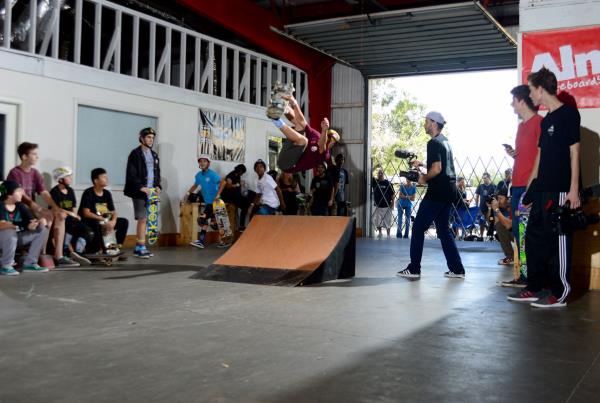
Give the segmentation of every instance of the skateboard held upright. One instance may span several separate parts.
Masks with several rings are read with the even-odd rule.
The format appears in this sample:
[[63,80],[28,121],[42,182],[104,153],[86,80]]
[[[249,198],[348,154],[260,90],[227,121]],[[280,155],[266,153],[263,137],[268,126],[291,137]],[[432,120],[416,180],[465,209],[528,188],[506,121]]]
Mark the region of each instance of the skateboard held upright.
[[160,201],[158,193],[156,188],[150,188],[150,192],[147,199],[146,214],[147,212],[147,241],[149,245],[153,245],[157,243],[159,236],[158,222],[159,214]]

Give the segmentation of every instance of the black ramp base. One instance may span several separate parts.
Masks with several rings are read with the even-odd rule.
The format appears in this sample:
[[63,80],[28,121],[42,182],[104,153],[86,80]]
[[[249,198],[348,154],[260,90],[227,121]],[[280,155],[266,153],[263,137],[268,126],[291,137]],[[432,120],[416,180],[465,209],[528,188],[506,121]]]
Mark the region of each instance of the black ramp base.
[[[356,243],[355,226],[355,218],[350,218],[345,225],[333,247],[331,253],[314,269],[300,268],[268,268],[239,265],[212,264],[205,268],[201,268],[192,278],[198,279],[220,281],[283,286],[295,286],[313,284],[338,279],[354,277],[355,273]],[[267,239],[264,244],[270,246],[262,250],[257,250],[257,253],[269,253],[283,250],[275,245],[271,245]],[[248,228],[242,237],[254,236]],[[320,239],[311,239],[311,242],[319,243]],[[321,221],[315,221],[315,225],[322,225]],[[289,225],[289,231],[294,231],[294,227]],[[338,217],[331,217],[337,219]]]

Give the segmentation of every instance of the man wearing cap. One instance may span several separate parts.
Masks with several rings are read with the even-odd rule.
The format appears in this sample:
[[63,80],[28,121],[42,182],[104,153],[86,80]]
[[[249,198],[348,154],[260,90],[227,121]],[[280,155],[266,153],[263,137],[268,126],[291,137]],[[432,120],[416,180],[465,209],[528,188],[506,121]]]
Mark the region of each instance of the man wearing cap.
[[[427,174],[420,174],[418,184],[423,185],[428,184],[427,192],[421,203],[412,228],[413,233],[410,248],[410,262],[407,268],[398,272],[398,276],[408,278],[421,278],[421,263],[424,241],[424,234],[429,228],[432,222],[435,223],[437,235],[441,242],[443,251],[447,261],[448,270],[444,275],[449,278],[465,278],[464,268],[449,225],[449,220],[452,204],[457,199],[456,180],[452,150],[446,137],[440,133],[446,122],[442,115],[438,112],[429,112],[426,116],[424,127],[427,134],[431,135],[431,140],[427,144]],[[412,162],[415,168],[424,164],[416,160]]]
[[136,245],[134,251],[134,255],[139,258],[149,258],[153,256],[146,247],[146,237],[147,221],[146,208],[148,197],[151,192],[151,188],[155,188],[158,195],[161,190],[161,180],[158,154],[152,148],[154,144],[156,133],[152,127],[142,129],[139,133],[139,138],[140,146],[132,150],[128,158],[126,172],[126,181],[124,189],[124,194],[132,199],[134,211],[134,217],[137,221],[136,230]]
[[[196,175],[194,183],[187,192],[188,196],[197,189],[199,188],[205,205],[204,213],[199,217],[200,231],[199,239],[190,243],[193,246],[202,249],[205,247],[205,239],[209,223],[213,228],[217,228],[214,214],[212,204],[217,195],[221,179],[219,175],[214,171],[210,169],[210,156],[206,155],[200,155],[198,162],[200,170]],[[221,241],[218,246],[229,246]]]
[[504,258],[499,260],[497,264],[504,265],[512,265],[514,261],[514,254],[511,242],[515,241],[512,232],[511,234],[512,224],[512,214],[507,187],[498,187],[496,191],[495,196],[492,200],[490,206],[494,219],[494,225],[502,249],[505,256]]
[[283,97],[289,103],[284,112],[286,118],[292,123],[293,127],[288,126],[282,119],[273,120],[274,124],[286,137],[283,141],[282,149],[279,154],[277,164],[282,171],[291,173],[304,171],[316,168],[317,164],[330,160],[330,150],[340,139],[339,133],[329,127],[329,120],[325,117],[321,122],[321,133],[311,127],[306,120],[297,102],[293,96],[284,95]]

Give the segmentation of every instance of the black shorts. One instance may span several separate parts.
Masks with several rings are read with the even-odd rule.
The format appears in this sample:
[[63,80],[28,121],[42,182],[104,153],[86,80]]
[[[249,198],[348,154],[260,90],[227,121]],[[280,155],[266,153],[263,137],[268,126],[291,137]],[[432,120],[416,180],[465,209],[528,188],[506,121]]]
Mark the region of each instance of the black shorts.
[[212,203],[207,203],[204,208],[204,211],[199,215],[198,220],[198,224],[202,226],[207,225],[208,225],[210,220],[215,218],[213,210],[213,206]]
[[293,168],[297,164],[305,150],[308,145],[296,145],[291,141],[287,139],[283,139],[282,144],[282,148],[279,154],[277,163],[279,168],[284,171]]

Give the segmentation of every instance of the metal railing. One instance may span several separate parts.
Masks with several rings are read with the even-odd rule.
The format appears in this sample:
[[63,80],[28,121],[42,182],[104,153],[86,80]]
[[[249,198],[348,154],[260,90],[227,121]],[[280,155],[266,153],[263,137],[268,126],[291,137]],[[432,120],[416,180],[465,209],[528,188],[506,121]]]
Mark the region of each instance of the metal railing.
[[45,57],[53,58],[150,81],[260,106],[266,106],[270,96],[270,91],[274,82],[294,83],[298,101],[305,114],[308,115],[308,83],[306,74],[294,66],[260,54],[104,0],[0,0],[0,41],[4,50],[14,50]]
[[[477,239],[479,235],[479,227],[481,214],[474,202],[475,194],[477,187],[482,181],[482,176],[485,171],[490,174],[492,183],[496,184],[504,179],[505,169],[512,168],[513,162],[506,157],[497,159],[493,158],[486,160],[480,157],[468,158],[463,160],[453,159],[457,176],[465,179],[466,200],[468,200],[469,208],[459,203],[453,205],[450,220],[450,225],[458,239]],[[379,169],[384,171],[384,179],[389,182],[394,195],[394,205],[389,206],[392,224],[391,229],[391,235],[395,237],[399,225],[401,235],[405,233],[405,221],[399,222],[398,217],[398,199],[401,183],[405,182],[400,176],[400,171],[405,171],[409,168],[406,161],[398,159],[390,162],[384,166],[376,160],[372,162],[375,176],[371,180],[372,185]],[[376,214],[376,207],[374,203],[374,191],[372,186],[370,200],[370,218],[372,234],[377,235],[376,228],[381,227],[385,234],[385,219],[380,215]],[[426,192],[426,187],[418,186],[416,192],[415,199],[412,203],[411,216],[415,218],[421,202]],[[426,238],[434,239],[436,235],[434,225],[426,233]],[[412,233],[412,221],[411,219],[409,232]]]

